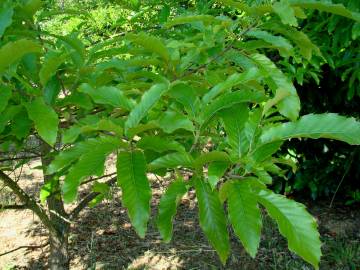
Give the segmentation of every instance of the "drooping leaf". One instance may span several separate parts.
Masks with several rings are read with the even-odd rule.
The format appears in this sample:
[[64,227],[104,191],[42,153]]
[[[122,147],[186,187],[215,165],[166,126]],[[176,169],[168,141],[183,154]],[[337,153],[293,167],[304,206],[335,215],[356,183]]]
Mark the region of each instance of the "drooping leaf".
[[16,41],[6,43],[4,46],[0,47],[0,73],[4,72],[5,69],[22,58],[25,55],[29,53],[40,53],[41,51],[41,46],[37,43],[31,40],[25,39],[21,39]]
[[57,137],[58,127],[59,121],[57,113],[53,109],[53,108],[47,105],[42,97],[39,97],[29,103],[25,104],[30,119],[34,121],[35,127],[41,138],[45,141],[50,145],[54,145],[56,141]]
[[46,85],[49,80],[57,71],[60,65],[65,61],[68,56],[67,54],[56,52],[50,51],[45,57],[45,59],[43,64],[40,70],[39,75],[40,81],[43,86],[47,86]]
[[83,150],[76,163],[69,169],[69,173],[67,174],[62,187],[63,196],[64,202],[72,202],[76,198],[77,190],[81,182],[85,177],[94,176],[99,176],[103,175],[104,171],[104,166],[105,160],[108,155],[119,147],[119,140],[111,137],[104,137],[103,139],[99,139],[94,143],[92,148],[81,149]]
[[170,57],[169,53],[165,45],[161,39],[160,38],[143,33],[139,33],[141,34],[129,34],[128,33],[127,38],[136,44],[141,46],[146,50],[153,53],[157,54],[167,62],[169,61]]
[[144,155],[141,151],[136,150],[129,152],[119,152],[117,160],[117,166],[118,184],[122,190],[122,201],[124,205],[128,210],[128,212],[131,222],[137,233],[142,239],[145,235],[147,229],[147,225],[150,215],[150,208],[151,190],[146,174],[146,163]]
[[188,191],[185,183],[182,179],[178,179],[170,184],[163,196],[161,198],[159,205],[159,211],[157,219],[157,226],[163,239],[166,243],[170,242],[172,236],[173,228],[173,219],[176,213],[176,209],[180,200],[184,195]]
[[248,182],[244,181],[233,181],[231,184],[231,188],[227,189],[228,213],[230,221],[237,237],[239,238],[247,252],[254,258],[256,255],[258,247],[259,247],[262,223],[260,210],[258,206],[256,197],[253,193],[251,188]]
[[332,113],[327,114],[311,114],[300,117],[299,121],[280,124],[263,132],[260,139],[262,143],[269,143],[278,140],[285,140],[291,138],[301,138],[301,137],[317,139],[318,138],[326,138],[339,140],[354,145],[360,145],[360,123],[353,118],[349,118]]
[[32,122],[29,118],[27,113],[25,109],[23,108],[13,119],[11,126],[11,133],[16,136],[15,137],[19,139],[19,140],[26,137],[30,134],[30,131],[32,126]]
[[213,162],[230,162],[230,157],[226,153],[222,151],[218,151],[214,150],[206,153],[202,153],[200,156],[195,159],[194,164],[195,168],[202,168],[205,164]]
[[269,215],[274,219],[275,219],[279,227],[280,232],[287,240],[289,249],[294,252],[313,265],[317,270],[320,259],[321,253],[321,243],[319,238],[319,234],[317,230],[317,225],[314,218],[306,211],[305,206],[292,200],[290,200],[283,196],[276,194],[271,191],[266,189],[262,189],[257,194],[259,203],[265,207]]
[[125,123],[125,131],[127,132],[128,129],[135,127],[139,124],[142,118],[144,118],[148,111],[155,105],[162,95],[168,88],[168,84],[156,84],[150,88],[142,97],[140,102],[133,108],[128,117],[126,122]]
[[225,214],[221,203],[218,196],[217,192],[212,190],[209,184],[205,182],[201,179],[196,179],[194,182],[195,186],[196,194],[198,200],[199,214],[199,219],[200,225],[210,243],[216,250],[223,264],[225,264],[230,252],[229,235],[228,237],[227,224]]
[[280,18],[282,22],[282,23],[287,24],[293,26],[298,26],[298,24],[297,20],[295,16],[295,13],[293,9],[289,4],[287,0],[286,1],[282,0],[283,1],[277,2],[273,5],[273,10]]

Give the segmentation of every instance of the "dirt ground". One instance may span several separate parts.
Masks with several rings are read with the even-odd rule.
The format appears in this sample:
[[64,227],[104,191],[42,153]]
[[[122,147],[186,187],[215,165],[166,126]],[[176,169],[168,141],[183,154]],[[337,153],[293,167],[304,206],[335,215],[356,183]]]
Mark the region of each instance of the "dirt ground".
[[[113,192],[113,199],[105,201],[96,207],[84,210],[78,222],[71,225],[70,245],[71,261],[71,269],[145,269],[154,270],[189,269],[313,269],[286,249],[286,242],[279,234],[272,220],[265,218],[261,245],[257,257],[253,260],[245,252],[241,245],[235,238],[231,232],[232,253],[226,265],[221,264],[215,252],[209,245],[198,225],[196,203],[192,192],[183,198],[179,207],[174,227],[174,237],[170,244],[163,244],[155,225],[156,208],[159,198],[167,183],[153,178],[152,183],[153,193],[152,218],[149,224],[149,229],[145,239],[140,239],[135,233],[129,222],[126,211],[121,205],[119,198],[120,192],[115,188]],[[356,270],[360,269],[360,207],[336,207],[329,209],[327,203],[308,204],[309,209],[318,221],[323,242],[323,256],[320,269],[343,269]],[[48,254],[46,231],[35,216],[29,211],[12,211],[0,211],[0,254],[22,246],[34,246],[38,248],[22,248],[0,257],[0,269],[46,269],[46,262]],[[41,171],[34,169],[37,164],[32,164],[23,170],[19,183],[25,189],[32,189],[36,193],[40,187]]]

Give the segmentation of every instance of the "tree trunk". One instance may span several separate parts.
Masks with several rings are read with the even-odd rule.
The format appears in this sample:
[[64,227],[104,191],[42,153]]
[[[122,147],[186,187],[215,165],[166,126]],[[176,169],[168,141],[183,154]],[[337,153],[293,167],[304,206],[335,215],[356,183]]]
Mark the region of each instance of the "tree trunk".
[[[68,270],[70,261],[68,249],[68,239],[70,227],[70,224],[68,220],[68,215],[64,208],[64,204],[62,200],[60,189],[59,182],[53,175],[46,175],[45,170],[43,171],[44,177],[44,183],[52,182],[52,194],[47,199],[47,203],[50,214],[50,220],[55,231],[49,231],[50,255],[48,263],[48,268],[52,270]],[[49,158],[49,154],[51,150],[50,146],[44,142],[42,142],[42,162],[43,168],[47,168],[47,167],[51,162],[51,158]]]

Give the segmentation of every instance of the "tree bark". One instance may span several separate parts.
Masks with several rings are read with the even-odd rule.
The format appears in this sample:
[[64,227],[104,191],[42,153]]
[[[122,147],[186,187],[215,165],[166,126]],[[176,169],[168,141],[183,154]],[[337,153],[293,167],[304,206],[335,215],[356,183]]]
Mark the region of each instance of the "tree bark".
[[[60,192],[53,192],[47,199],[48,208],[50,213],[50,219],[55,231],[49,233],[50,251],[50,255],[49,259],[48,264],[49,269],[54,270],[66,270],[70,269],[69,267],[70,259],[68,249],[68,239],[70,227],[70,222],[68,219],[68,215],[65,210],[63,201]],[[44,142],[42,144],[42,156],[41,160],[42,162],[43,168],[47,168],[52,161],[49,155],[51,148],[49,145]],[[60,189],[59,182],[56,178],[55,180],[53,175],[46,175],[45,169],[43,172],[44,178],[44,182],[47,183],[51,181],[53,182],[53,191],[59,191]]]

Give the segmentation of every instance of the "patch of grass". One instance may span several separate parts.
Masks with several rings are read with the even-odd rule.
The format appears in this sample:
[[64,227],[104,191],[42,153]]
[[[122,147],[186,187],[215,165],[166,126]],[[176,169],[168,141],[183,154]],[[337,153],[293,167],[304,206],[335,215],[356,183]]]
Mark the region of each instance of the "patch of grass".
[[353,270],[359,269],[360,265],[360,241],[347,239],[333,239],[326,242],[325,246],[326,250],[324,253],[324,257],[329,265],[333,265],[335,267],[332,269]]

